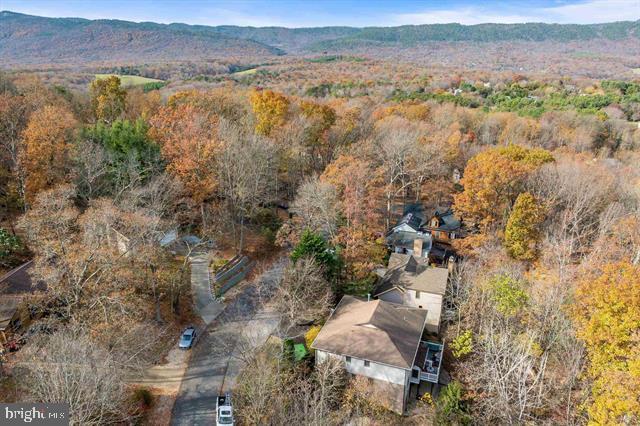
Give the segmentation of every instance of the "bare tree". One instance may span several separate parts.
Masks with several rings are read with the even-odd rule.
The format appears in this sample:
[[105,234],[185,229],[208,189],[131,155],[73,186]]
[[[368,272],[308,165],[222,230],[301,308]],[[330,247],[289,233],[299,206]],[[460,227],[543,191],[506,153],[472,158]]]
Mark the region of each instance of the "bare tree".
[[496,419],[509,424],[518,424],[535,419],[534,415],[537,410],[543,407],[545,386],[544,378],[548,357],[548,353],[537,354],[533,345],[536,340],[537,335],[527,334],[520,337],[509,328],[504,328],[491,320],[482,330],[477,368],[473,371],[474,380],[481,384],[490,397],[481,399],[477,407],[479,411],[485,413],[487,419]]
[[110,171],[110,161],[109,154],[102,146],[87,140],[81,140],[76,144],[74,158],[78,196],[84,199],[88,200],[105,194],[110,184],[107,178]]
[[94,425],[117,424],[128,420],[127,394],[125,390],[122,373],[112,356],[106,351],[96,346],[85,333],[79,330],[68,329],[49,335],[42,335],[25,348],[27,362],[22,365],[28,369],[28,392],[33,400],[41,402],[67,402],[70,406],[70,425]]
[[282,281],[277,289],[274,299],[277,311],[281,313],[286,321],[285,327],[290,327],[298,324],[310,322],[324,318],[329,310],[332,297],[331,287],[324,277],[320,266],[311,258],[301,258],[294,264],[290,264],[285,271]]
[[346,383],[346,373],[340,360],[330,359],[316,366],[315,370],[309,375],[307,370],[291,363],[281,345],[269,343],[257,350],[239,375],[235,391],[237,416],[245,424],[301,424],[319,426],[337,424],[339,420],[335,415],[340,403],[343,390]]
[[409,176],[409,165],[416,146],[419,134],[402,120],[398,119],[387,123],[380,129],[376,142],[376,146],[380,156],[380,160],[383,170],[385,181],[386,215],[386,229],[390,227],[392,203],[395,196],[399,194],[405,194],[407,189],[412,182]]
[[295,199],[291,206],[290,211],[296,214],[301,219],[303,227],[320,233],[327,237],[331,238],[335,237],[338,223],[338,200],[335,187],[329,183],[321,181],[318,177],[313,177],[306,180],[299,188]]
[[219,158],[218,168],[220,175],[221,192],[228,207],[235,217],[232,226],[236,235],[236,222],[239,222],[239,238],[237,242],[238,251],[242,251],[244,243],[244,231],[246,219],[251,217],[259,207],[272,201],[275,193],[276,177],[276,149],[271,141],[248,132],[247,129],[239,128],[221,119],[221,136],[226,142],[226,146]]

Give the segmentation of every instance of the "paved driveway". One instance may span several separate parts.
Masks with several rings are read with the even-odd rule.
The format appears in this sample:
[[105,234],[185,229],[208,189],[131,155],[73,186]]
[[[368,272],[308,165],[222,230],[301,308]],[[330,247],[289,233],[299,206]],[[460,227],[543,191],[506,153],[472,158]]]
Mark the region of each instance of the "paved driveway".
[[231,390],[241,366],[240,352],[262,344],[277,326],[279,321],[279,315],[269,308],[268,301],[282,275],[284,258],[244,288],[234,301],[227,305],[217,319],[207,327],[193,350],[189,365],[184,375],[181,387],[173,409],[172,425],[214,425],[216,396],[223,391]]
[[191,285],[196,311],[200,316],[206,325],[211,324],[222,311],[224,306],[213,298],[211,287],[209,271],[209,256],[205,253],[196,253],[190,257],[191,271]]

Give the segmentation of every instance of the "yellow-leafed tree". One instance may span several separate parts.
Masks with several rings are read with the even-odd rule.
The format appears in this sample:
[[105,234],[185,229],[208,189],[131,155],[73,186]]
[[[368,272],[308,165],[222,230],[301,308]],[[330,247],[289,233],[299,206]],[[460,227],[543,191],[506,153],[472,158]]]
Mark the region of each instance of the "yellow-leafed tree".
[[91,96],[91,104],[95,119],[110,123],[121,117],[124,113],[126,105],[126,92],[121,86],[121,80],[116,76],[112,76],[102,79],[97,79],[93,81],[90,88]]
[[588,368],[588,376],[593,380],[591,399],[588,411],[590,424],[597,425],[630,424],[640,424],[640,267],[627,263],[606,264],[599,276],[585,278],[577,288],[573,315],[577,328],[577,335],[585,344],[589,363]]
[[285,95],[269,90],[253,91],[250,98],[252,108],[257,120],[256,127],[256,133],[264,135],[269,135],[273,129],[283,124],[289,109],[289,100]]
[[519,195],[515,203],[506,226],[505,233],[505,246],[509,255],[516,259],[533,261],[537,256],[537,246],[541,237],[540,226],[544,219],[544,208],[538,202],[534,196],[527,192]]

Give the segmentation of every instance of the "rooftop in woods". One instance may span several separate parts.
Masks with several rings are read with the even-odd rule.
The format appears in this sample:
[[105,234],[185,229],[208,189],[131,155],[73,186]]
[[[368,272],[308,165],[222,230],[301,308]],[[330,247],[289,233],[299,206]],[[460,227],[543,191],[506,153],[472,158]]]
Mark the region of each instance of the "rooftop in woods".
[[351,296],[344,296],[312,344],[312,348],[337,354],[354,357],[397,367],[408,369],[412,368],[425,324],[427,311],[420,309],[412,308],[380,300],[364,301]]

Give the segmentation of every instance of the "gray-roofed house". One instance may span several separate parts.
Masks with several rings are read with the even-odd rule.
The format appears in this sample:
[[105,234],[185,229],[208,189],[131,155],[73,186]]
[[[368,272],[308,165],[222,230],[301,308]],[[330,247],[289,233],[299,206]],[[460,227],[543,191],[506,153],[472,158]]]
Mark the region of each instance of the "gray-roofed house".
[[447,287],[449,271],[447,268],[429,266],[427,259],[409,255],[392,253],[387,271],[380,280],[374,292],[374,297],[389,302],[426,310],[427,314],[426,329],[437,334],[439,330],[443,300]]
[[424,208],[419,204],[413,204],[404,209],[403,215],[399,222],[386,234],[385,238],[387,246],[395,253],[409,254],[426,258],[428,256],[432,246],[432,236],[422,228],[425,222]]
[[422,341],[422,337],[427,317],[427,311],[380,300],[365,301],[351,296],[344,296],[323,327],[311,346],[316,352],[316,363],[320,363],[331,357],[337,358],[343,361],[346,369],[349,373],[370,378],[373,385],[383,390],[394,410],[400,413],[405,412],[411,383],[421,380],[421,369],[425,366],[421,361],[418,367],[416,361],[422,353],[421,348],[427,343]]
[[425,223],[423,227],[431,233],[435,242],[440,242],[449,243],[453,240],[461,236],[461,221],[456,217],[451,209],[446,210],[441,212],[437,210],[435,212],[427,223]]

